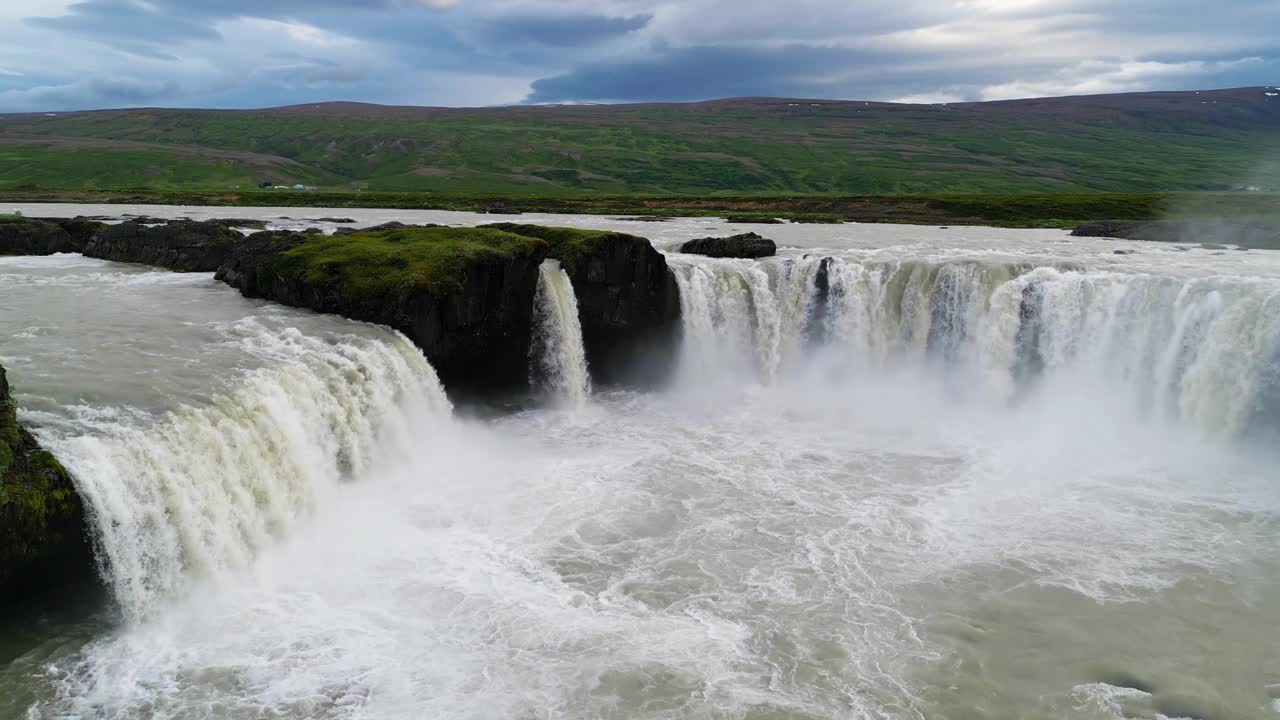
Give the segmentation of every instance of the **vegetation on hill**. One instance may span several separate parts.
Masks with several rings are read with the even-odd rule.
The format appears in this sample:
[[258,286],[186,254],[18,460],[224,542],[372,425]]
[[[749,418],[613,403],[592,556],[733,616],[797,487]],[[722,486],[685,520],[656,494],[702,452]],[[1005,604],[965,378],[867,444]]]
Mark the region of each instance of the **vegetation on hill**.
[[422,192],[560,195],[603,194],[991,193],[1229,189],[1243,184],[1280,188],[1280,164],[1262,162],[1280,147],[1280,99],[1250,88],[1198,93],[1160,93],[936,105],[752,99],[687,104],[469,109],[401,108],[340,103],[248,111],[150,109],[0,116],[0,187],[207,189],[298,183],[326,188],[372,192]]

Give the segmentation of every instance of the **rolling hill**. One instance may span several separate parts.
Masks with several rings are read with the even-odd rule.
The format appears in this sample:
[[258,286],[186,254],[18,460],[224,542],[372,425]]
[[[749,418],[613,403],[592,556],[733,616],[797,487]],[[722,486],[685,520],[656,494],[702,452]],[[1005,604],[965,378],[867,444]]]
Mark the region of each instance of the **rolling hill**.
[[1261,87],[1197,92],[1166,92],[929,105],[845,101],[749,98],[682,104],[531,106],[473,109],[427,108],[330,103],[257,110],[143,109],[0,115],[0,189],[28,186],[75,189],[135,188],[220,190],[268,183],[345,190],[566,195],[589,193],[708,194],[1038,192],[1223,190],[1246,186],[1280,189],[1280,91]]

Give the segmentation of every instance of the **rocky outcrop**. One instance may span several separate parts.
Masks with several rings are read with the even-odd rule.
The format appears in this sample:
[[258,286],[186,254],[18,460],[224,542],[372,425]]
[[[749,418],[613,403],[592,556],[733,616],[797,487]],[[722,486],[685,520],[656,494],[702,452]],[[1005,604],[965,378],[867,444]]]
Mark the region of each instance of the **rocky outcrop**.
[[86,256],[121,262],[140,263],[183,272],[211,272],[220,267],[243,236],[229,227],[226,222],[216,220],[199,222],[182,220],[154,226],[132,221],[105,227],[95,233],[83,250]]
[[[397,221],[391,221],[389,222],[364,228],[340,228],[335,230],[333,235],[338,236],[345,236],[358,233],[377,232],[381,232],[387,230],[405,228],[410,226]],[[435,224],[426,224],[422,225],[417,225],[412,227],[442,227],[441,225]]]
[[688,241],[681,246],[680,252],[719,258],[744,258],[753,259],[774,256],[777,248],[774,242],[755,233],[747,233],[721,238],[703,238]]
[[0,218],[0,255],[45,255],[81,252],[93,234],[107,225],[85,218],[60,219],[20,218]]
[[240,241],[217,273],[218,278],[238,289],[245,295],[387,325],[403,333],[423,351],[449,389],[508,388],[527,384],[532,310],[540,263],[546,258],[547,243],[506,233],[445,228],[404,228],[380,232],[331,237],[284,232],[263,232]]
[[1261,249],[1280,249],[1280,222],[1218,219],[1190,219],[1186,220],[1140,221],[1100,221],[1084,223],[1076,227],[1071,234],[1077,237],[1102,237],[1156,242],[1185,243],[1204,246],[1208,249],[1214,249],[1224,244]]
[[667,379],[674,363],[680,311],[678,286],[664,256],[645,238],[622,233],[578,230],[509,223],[483,226],[546,240],[549,245],[549,256],[560,261],[570,277],[577,299],[585,349],[593,380],[601,384],[652,384]]
[[68,473],[50,453],[42,449],[31,435],[19,425],[4,367],[0,367],[0,605],[19,600],[52,584],[93,575],[92,553],[85,534],[84,508]]

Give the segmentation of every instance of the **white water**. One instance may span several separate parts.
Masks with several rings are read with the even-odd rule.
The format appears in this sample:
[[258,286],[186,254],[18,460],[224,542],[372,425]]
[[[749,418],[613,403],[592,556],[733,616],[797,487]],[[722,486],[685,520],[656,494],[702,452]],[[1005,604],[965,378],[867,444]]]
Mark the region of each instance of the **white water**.
[[[250,372],[232,392],[217,395],[208,406],[179,408],[147,427],[117,426],[108,434],[80,436],[58,444],[56,450],[77,476],[80,493],[89,501],[96,544],[113,595],[130,621],[138,621],[160,602],[183,593],[189,584],[248,569],[259,551],[277,542],[305,515],[329,499],[340,482],[369,472],[379,454],[431,427],[410,427],[409,416],[421,423],[435,414],[447,414],[450,406],[431,368],[407,340],[331,344],[290,331],[273,335],[252,320],[239,327],[248,351],[269,359],[271,366]],[[409,413],[419,404],[431,412]]]
[[[45,641],[0,668],[0,718],[532,719],[767,720],[971,718],[1101,720],[1142,717],[1277,718],[1269,687],[1280,682],[1280,488],[1274,451],[1235,440],[1269,425],[1265,349],[1273,348],[1280,266],[1271,255],[1152,251],[1116,259],[1104,241],[1063,242],[1060,233],[780,227],[811,249],[756,263],[673,257],[687,309],[681,382],[665,393],[600,392],[575,414],[535,409],[486,421],[447,417],[425,366],[393,333],[246,301],[209,280],[71,259],[0,261],[0,345],[27,417],[57,449],[108,444],[117,452],[84,457],[112,465],[124,484],[167,456],[186,517],[129,506],[119,516],[171,520],[202,546],[168,566],[164,543],[132,551],[127,523],[114,543],[166,572],[145,572],[140,613],[84,631],[48,626]],[[299,474],[238,470],[262,437],[282,438],[265,452],[279,468],[315,461]],[[653,227],[662,243],[709,233],[704,223]],[[266,487],[248,507],[229,487]],[[829,289],[824,299],[814,284],[828,256]],[[210,455],[208,438],[243,439]],[[212,469],[177,458],[210,457]]]
[[591,395],[591,380],[586,357],[576,297],[568,274],[556,260],[550,259],[541,263],[534,303],[534,335],[530,351],[530,368],[532,385],[546,388],[569,407],[581,407]]
[[[1066,403],[1088,400],[1125,408],[1151,420],[1184,422],[1210,433],[1232,438],[1258,429],[1275,430],[1280,413],[1280,281],[1245,277],[1170,278],[1151,274],[974,262],[873,262],[809,255],[760,261],[674,259],[672,264],[681,289],[685,336],[683,373],[699,383],[724,374],[725,368],[749,369],[766,384],[817,359],[851,372],[878,372],[909,367],[954,379],[952,388],[975,401],[1001,408],[1032,393]],[[825,297],[815,281],[824,262],[829,280]]]

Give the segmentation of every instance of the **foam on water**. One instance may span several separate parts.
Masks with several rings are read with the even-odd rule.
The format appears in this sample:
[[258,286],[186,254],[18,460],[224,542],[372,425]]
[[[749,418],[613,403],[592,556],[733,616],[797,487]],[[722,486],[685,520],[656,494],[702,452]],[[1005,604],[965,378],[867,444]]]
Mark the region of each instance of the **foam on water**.
[[407,436],[412,432],[400,407],[405,403],[422,403],[447,414],[449,404],[431,368],[406,339],[368,343],[349,337],[334,345],[290,331],[274,336],[250,321],[243,340],[249,352],[269,357],[271,365],[246,375],[234,391],[219,396],[205,407],[179,409],[148,426],[117,425],[107,434],[80,436],[55,443],[54,449],[76,476],[79,490],[88,502],[100,561],[117,602],[130,620],[138,620],[158,602],[173,596],[194,579],[247,569],[256,553],[288,531],[300,514],[313,509],[345,477],[360,477],[389,436]]

